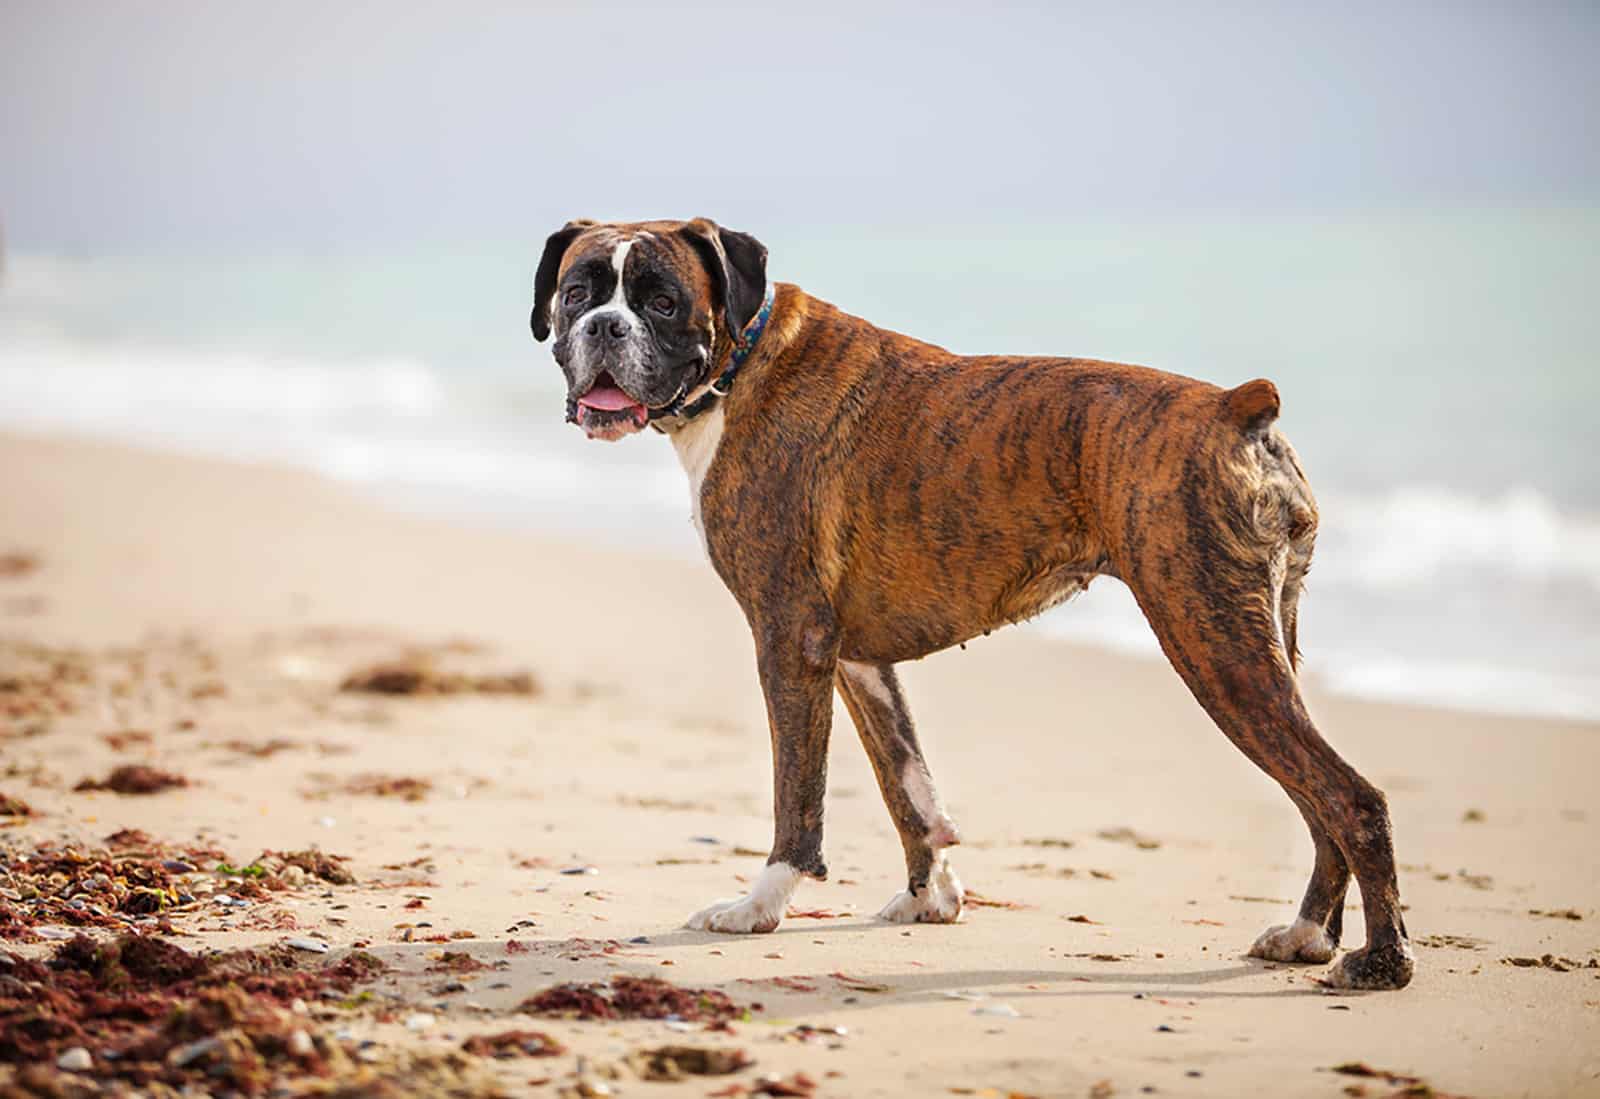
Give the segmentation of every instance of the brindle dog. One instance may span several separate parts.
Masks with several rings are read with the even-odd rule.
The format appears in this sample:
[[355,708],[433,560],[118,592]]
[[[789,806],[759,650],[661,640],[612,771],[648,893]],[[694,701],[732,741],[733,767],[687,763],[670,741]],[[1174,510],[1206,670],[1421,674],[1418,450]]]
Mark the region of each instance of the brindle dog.
[[[821,832],[832,690],[841,693],[869,756],[905,849],[909,886],[881,912],[890,921],[955,921],[964,898],[945,851],[960,840],[935,793],[894,667],[1043,611],[1080,591],[1095,576],[1115,576],[1129,585],[1171,663],[1225,735],[1283,787],[1306,821],[1316,846],[1313,872],[1294,924],[1268,929],[1250,953],[1279,961],[1325,963],[1336,953],[1350,874],[1361,890],[1368,941],[1329,969],[1331,986],[1387,990],[1406,986],[1415,966],[1401,915],[1387,801],[1319,735],[1297,689],[1296,610],[1317,527],[1317,507],[1293,449],[1276,427],[1278,391],[1265,379],[1228,389],[1147,368],[1081,359],[963,356],[874,326],[788,284],[768,285],[764,246],[702,218],[688,222],[570,223],[550,237],[536,276],[532,329],[539,340],[551,335],[569,390],[569,416],[593,437],[616,439],[650,425],[670,436],[690,477],[693,512],[711,562],[746,614],[753,633],[775,757],[775,840],[767,867],[749,895],[698,912],[690,926],[728,932],[773,930],[800,876],[826,878]],[[738,340],[742,365],[725,377]]]

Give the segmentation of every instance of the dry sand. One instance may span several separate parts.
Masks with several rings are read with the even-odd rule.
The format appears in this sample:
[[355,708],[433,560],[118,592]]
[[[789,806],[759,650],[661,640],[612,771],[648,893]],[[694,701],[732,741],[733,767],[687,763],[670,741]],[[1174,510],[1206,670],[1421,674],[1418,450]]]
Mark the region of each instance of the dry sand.
[[[1391,1095],[1403,1084],[1330,1072],[1348,1061],[1420,1078],[1442,1093],[1483,1096],[1600,1094],[1600,968],[1600,817],[1600,728],[1368,704],[1309,693],[1327,736],[1390,796],[1418,974],[1403,993],[1330,995],[1314,982],[1320,967],[1283,967],[1241,957],[1263,926],[1292,918],[1312,848],[1289,801],[1221,738],[1166,667],[1009,633],[904,669],[935,778],[967,841],[954,858],[967,888],[1003,906],[970,908],[959,926],[903,928],[870,917],[903,884],[899,847],[847,717],[837,712],[826,848],[834,880],[802,885],[793,917],[771,936],[723,937],[681,929],[685,916],[754,877],[770,834],[767,736],[747,630],[708,566],[554,543],[530,535],[401,516],[310,476],[67,440],[0,439],[0,550],[36,555],[0,581],[0,680],[30,644],[73,648],[89,671],[75,712],[46,721],[0,716],[0,787],[39,812],[0,833],[7,855],[52,837],[90,843],[129,826],[178,843],[204,838],[242,865],[262,850],[318,847],[346,858],[361,884],[295,891],[238,911],[203,902],[172,916],[179,943],[194,951],[320,934],[339,952],[361,941],[392,967],[373,1003],[321,1024],[357,1040],[440,1049],[512,1024],[548,1030],[574,1051],[559,1058],[494,1063],[506,1090],[546,1096],[571,1083],[580,1054],[591,1067],[667,1041],[743,1048],[757,1064],[735,1075],[666,1085],[623,1076],[607,1085],[628,1095],[704,1095],[772,1073],[807,1073],[818,1096],[1027,1095]],[[519,1020],[515,1005],[551,984],[617,973],[659,976],[763,1006],[729,1036],[647,1022]],[[347,673],[412,650],[469,673],[532,672],[538,696],[388,697],[339,692]],[[76,782],[133,761],[180,772],[192,785],[147,797],[71,791]],[[432,936],[456,934],[449,947],[492,965],[444,993]],[[359,776],[425,779],[421,800],[347,792]],[[116,751],[101,735],[132,728],[152,736]],[[229,743],[287,741],[262,759]],[[1361,941],[1361,919],[1352,894],[1346,945]],[[1566,971],[1505,962],[1550,954]],[[847,1032],[797,1041],[798,1023]],[[436,1016],[426,1030],[403,1026],[417,1009]],[[25,956],[48,954],[38,942],[5,944]]]

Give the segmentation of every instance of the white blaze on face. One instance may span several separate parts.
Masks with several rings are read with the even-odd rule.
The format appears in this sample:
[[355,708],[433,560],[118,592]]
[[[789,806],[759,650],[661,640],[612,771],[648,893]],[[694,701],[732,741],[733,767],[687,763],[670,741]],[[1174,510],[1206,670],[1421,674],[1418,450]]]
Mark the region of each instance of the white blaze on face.
[[[613,250],[611,262],[615,272],[615,285],[610,299],[606,302],[588,309],[574,321],[569,331],[580,335],[586,323],[596,316],[613,313],[624,319],[628,326],[629,336],[625,348],[625,354],[630,364],[636,366],[643,356],[638,343],[646,337],[647,327],[628,305],[625,292],[624,272],[627,256],[636,241],[628,239],[618,243]],[[577,338],[574,342],[575,363],[581,368],[587,368],[586,358],[592,351],[591,341]]]

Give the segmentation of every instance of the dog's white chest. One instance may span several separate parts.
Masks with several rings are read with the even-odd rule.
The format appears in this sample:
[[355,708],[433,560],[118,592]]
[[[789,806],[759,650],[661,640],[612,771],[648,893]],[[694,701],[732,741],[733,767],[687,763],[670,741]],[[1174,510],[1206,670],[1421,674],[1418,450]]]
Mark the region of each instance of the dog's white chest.
[[701,538],[702,545],[707,546],[702,514],[701,498],[705,478],[715,458],[723,430],[724,412],[719,403],[670,435],[672,443],[689,480],[692,521]]

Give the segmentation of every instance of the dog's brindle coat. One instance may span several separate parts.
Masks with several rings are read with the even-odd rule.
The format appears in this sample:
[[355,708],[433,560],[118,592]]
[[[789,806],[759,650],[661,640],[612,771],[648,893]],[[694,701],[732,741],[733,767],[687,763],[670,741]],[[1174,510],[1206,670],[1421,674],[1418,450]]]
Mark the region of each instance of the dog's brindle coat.
[[[767,869],[750,896],[702,911],[690,924],[729,932],[773,929],[800,875],[823,879],[822,823],[832,690],[839,690],[859,732],[904,845],[909,885],[882,913],[892,920],[952,921],[961,913],[961,891],[944,853],[960,840],[935,795],[894,667],[1043,611],[1105,574],[1129,585],[1173,666],[1225,734],[1288,792],[1315,840],[1315,866],[1295,923],[1263,933],[1251,953],[1280,961],[1327,962],[1336,951],[1350,874],[1361,887],[1368,943],[1342,957],[1326,976],[1334,987],[1400,989],[1412,978],[1413,960],[1400,910],[1387,801],[1319,735],[1297,690],[1296,606],[1313,547],[1318,511],[1293,449],[1273,425],[1280,407],[1275,386],[1259,379],[1231,390],[1142,367],[1078,359],[961,355],[876,327],[788,284],[778,284],[771,319],[728,394],[694,419],[659,417],[697,484],[695,509],[710,560],[750,621],[770,721],[775,769],[775,839]],[[637,404],[637,414],[581,411],[586,431],[615,438],[716,378],[766,290],[764,246],[700,218],[691,222],[571,223],[550,238],[536,278],[533,329],[542,340],[552,329],[573,400],[609,381]]]

